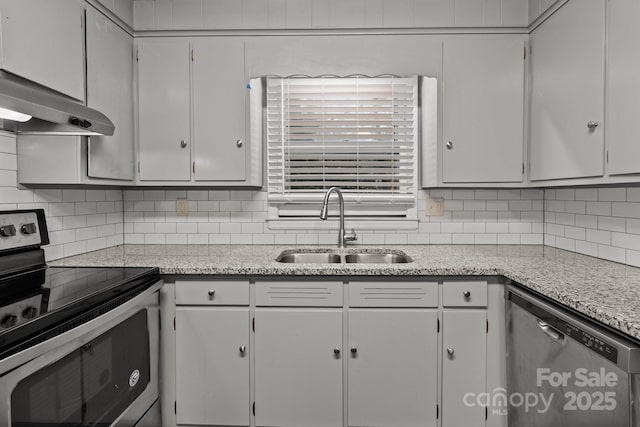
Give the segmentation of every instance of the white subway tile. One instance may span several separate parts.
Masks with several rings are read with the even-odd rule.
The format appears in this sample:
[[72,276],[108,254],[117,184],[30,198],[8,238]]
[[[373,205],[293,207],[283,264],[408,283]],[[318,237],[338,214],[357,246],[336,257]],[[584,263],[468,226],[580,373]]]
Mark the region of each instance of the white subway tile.
[[556,199],[559,200],[564,200],[566,201],[575,200],[575,190],[573,189],[559,188],[561,189],[556,189]]
[[457,233],[452,235],[452,244],[474,244],[475,242],[475,238],[473,234],[457,234]]
[[610,216],[612,213],[612,202],[587,202],[586,213],[592,215],[597,215]]
[[478,222],[480,223],[464,223],[463,226],[464,224],[463,232],[468,234],[479,233],[484,233],[486,230],[486,224],[484,223]]
[[166,240],[166,244],[187,244],[187,234],[166,234],[165,236]]
[[145,240],[145,244],[166,244],[166,236],[163,234],[145,234],[144,238]]
[[408,240],[407,234],[405,233],[385,233],[385,244],[407,244]]
[[211,223],[207,222],[205,223],[197,223],[197,227],[198,233],[205,234],[212,234],[219,233],[220,231],[220,224],[218,223]]
[[581,214],[585,214],[586,212],[586,202],[584,201],[566,201],[565,204],[565,211],[568,213]]
[[16,171],[17,169],[17,156],[14,154],[0,153],[0,169],[5,170],[11,170]]
[[451,244],[452,240],[452,235],[449,233],[434,233],[430,235],[430,243],[433,244]]
[[497,244],[498,240],[497,239],[497,234],[491,233],[487,233],[489,234],[475,234],[474,236],[474,240],[475,244],[480,244],[484,245],[493,244]]
[[475,218],[475,211],[455,211],[453,212],[452,213],[452,219],[455,221],[473,221]]
[[412,244],[428,244],[430,243],[429,234],[425,233],[410,233],[407,237],[407,243],[411,245]]
[[475,197],[475,191],[473,190],[467,190],[455,189],[453,190],[452,191],[452,199],[463,200],[473,200]]
[[626,188],[599,188],[598,191],[598,201],[626,201]]
[[611,245],[611,232],[607,231],[600,230],[586,229],[586,240],[590,242],[606,245]]
[[557,236],[561,236],[561,237],[565,235],[565,226],[563,225],[555,224],[551,224],[547,223],[549,224],[545,224],[546,229],[546,233],[552,235]]
[[495,211],[476,211],[475,214],[475,220],[481,222],[496,222],[498,218],[498,213]]
[[612,208],[611,215],[614,216],[624,217],[631,218],[640,218],[640,203],[624,202],[612,202]]
[[618,247],[640,251],[640,235],[623,233],[613,232],[611,234],[611,246]]
[[467,211],[482,211],[486,210],[486,201],[482,200],[464,200],[464,210]]
[[580,227],[566,226],[565,227],[565,237],[576,240],[586,240],[586,229]]
[[[88,215],[87,218],[87,226],[91,226],[102,225],[106,224],[106,215],[104,214],[94,214],[92,215]],[[48,223],[50,222],[48,218]]]
[[542,245],[544,240],[544,237],[542,233],[537,233],[539,234],[522,234],[521,237],[521,244],[524,245]]
[[232,234],[240,234],[242,231],[242,224],[240,223],[220,223],[220,231],[221,233]]
[[626,252],[626,263],[633,266],[638,267],[640,267],[640,251],[628,250]]
[[509,226],[509,233],[531,233],[531,223],[510,223]]
[[464,227],[463,223],[458,222],[452,223],[453,222],[448,222],[446,223],[441,223],[441,232],[444,233],[461,233],[464,231]]
[[33,191],[34,197],[34,202],[42,202],[46,203],[53,202],[62,202],[62,189],[37,189]]
[[640,234],[640,219],[626,219],[626,231],[627,233]]
[[544,190],[542,189],[522,189],[521,192],[521,199],[539,200],[543,200],[544,198]]
[[500,200],[494,201],[489,199],[486,203],[486,209],[489,211],[508,211],[509,209],[509,201],[507,200]]
[[198,225],[197,223],[177,223],[177,227],[176,229],[177,233],[182,234],[192,234],[197,233],[197,229]]
[[134,226],[134,233],[141,234],[145,234],[154,233],[155,231],[155,224],[151,223],[135,223]]
[[130,233],[132,234],[127,234],[124,236],[124,240],[125,244],[144,244],[144,234],[138,234]]
[[575,252],[575,240],[569,239],[562,237],[556,237],[556,245],[555,245],[557,248]]
[[598,228],[598,217],[593,215],[576,215],[575,218],[575,225],[579,227],[590,228]]
[[216,212],[220,210],[220,202],[218,201],[198,201],[197,204],[197,210],[201,212]]
[[508,233],[509,231],[509,224],[507,223],[489,223],[487,224],[486,225],[486,232],[488,233],[492,233],[496,234],[501,233]]
[[626,261],[626,251],[622,248],[618,248],[600,244],[598,247],[598,257],[608,260],[616,262],[623,263]]
[[598,228],[602,230],[614,231],[619,232],[626,232],[626,219],[617,217],[600,216],[598,219]]
[[575,198],[576,200],[587,201],[598,201],[598,189],[592,188],[577,188],[575,194]]
[[575,225],[575,215],[573,214],[561,213],[556,213],[556,223],[564,225]]
[[598,244],[584,241],[575,241],[575,252],[595,257],[597,257],[598,251]]
[[233,222],[248,223],[252,222],[253,217],[252,216],[252,212],[231,212],[230,215],[230,221]]
[[464,210],[464,205],[465,201],[463,200],[446,200],[444,203],[444,209],[448,211],[460,211]]
[[87,252],[87,245],[86,241],[78,241],[76,242],[68,243],[63,245],[64,256],[67,257],[85,253]]
[[209,244],[209,240],[208,235],[204,234],[205,235],[199,234],[188,234],[187,237],[187,244]]
[[[272,234],[253,234],[253,244],[262,245],[273,245],[274,243],[274,235]],[[321,245],[324,242],[320,242]]]
[[233,244],[239,244],[248,245],[252,244],[252,235],[250,234],[233,234],[231,235],[230,236],[230,243]]
[[520,234],[498,234],[498,244],[508,244],[517,245],[521,244],[521,238]]
[[640,202],[640,188],[638,187],[629,187],[631,188],[627,188],[627,199],[625,199],[629,202]]
[[316,234],[298,233],[296,233],[297,244],[304,245],[317,245],[318,243],[318,235]]
[[498,199],[503,200],[519,200],[521,197],[521,191],[518,189],[500,189],[502,190],[498,190]]
[[421,222],[419,225],[418,229],[419,233],[440,233],[442,224],[442,223],[435,222],[437,223],[431,222]]
[[475,199],[480,200],[497,200],[498,196],[498,191],[494,189],[482,189],[478,190],[475,190]]
[[177,233],[177,224],[175,223],[158,223],[155,225],[156,231],[156,233],[167,234],[173,234]]

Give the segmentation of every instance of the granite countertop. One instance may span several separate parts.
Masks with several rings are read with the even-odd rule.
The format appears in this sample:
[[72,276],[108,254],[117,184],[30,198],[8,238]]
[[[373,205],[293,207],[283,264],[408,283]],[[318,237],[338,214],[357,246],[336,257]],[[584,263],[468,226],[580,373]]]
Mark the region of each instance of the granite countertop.
[[[404,252],[413,258],[412,264],[284,264],[274,261],[283,250],[291,250],[292,246],[212,245],[125,245],[101,250],[50,262],[51,266],[124,266],[137,267],[148,266],[159,267],[162,274],[178,275],[273,276],[293,275],[312,276],[363,276],[502,275],[590,317],[640,340],[640,269],[544,246],[472,245],[400,245],[386,248]],[[345,252],[377,251],[386,247],[354,246],[344,250],[334,250]],[[296,251],[322,251],[330,248],[295,246]]]

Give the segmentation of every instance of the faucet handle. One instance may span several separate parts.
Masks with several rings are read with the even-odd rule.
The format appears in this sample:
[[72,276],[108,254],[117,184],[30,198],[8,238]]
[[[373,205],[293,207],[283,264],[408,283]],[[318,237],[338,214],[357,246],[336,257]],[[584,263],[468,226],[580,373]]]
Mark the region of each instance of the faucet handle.
[[347,241],[357,241],[358,239],[357,233],[356,233],[354,229],[352,229],[350,233],[346,233],[346,231],[344,235],[344,240]]

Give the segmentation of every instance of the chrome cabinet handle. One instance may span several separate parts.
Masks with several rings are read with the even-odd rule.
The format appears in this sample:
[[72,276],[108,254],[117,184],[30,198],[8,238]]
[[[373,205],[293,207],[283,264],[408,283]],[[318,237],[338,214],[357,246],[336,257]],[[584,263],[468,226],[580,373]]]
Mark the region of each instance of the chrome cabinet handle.
[[236,142],[236,144],[238,148],[242,147],[243,143],[244,142],[240,139],[239,138]]
[[351,354],[355,356],[357,353],[357,347],[353,346],[352,346],[350,350]]
[[340,355],[341,351],[339,347],[335,347],[334,350],[333,349],[335,355],[338,356]]
[[211,298],[213,298],[215,294],[215,290],[210,290],[209,289],[208,294]]
[[453,149],[453,142],[451,141],[447,141],[446,146],[446,148],[450,150]]
[[454,355],[455,351],[453,348],[449,347],[446,350],[448,354],[450,357]]
[[599,126],[599,122],[595,121],[590,121],[587,123],[587,127],[591,130],[593,130]]
[[465,299],[469,299],[471,295],[470,290],[469,292],[468,290],[463,292],[463,295]]
[[180,147],[182,148],[186,148],[187,146],[187,142],[185,140],[181,140],[180,143]]
[[239,352],[243,355],[244,355],[246,351],[246,347],[245,345],[241,345],[239,348]]

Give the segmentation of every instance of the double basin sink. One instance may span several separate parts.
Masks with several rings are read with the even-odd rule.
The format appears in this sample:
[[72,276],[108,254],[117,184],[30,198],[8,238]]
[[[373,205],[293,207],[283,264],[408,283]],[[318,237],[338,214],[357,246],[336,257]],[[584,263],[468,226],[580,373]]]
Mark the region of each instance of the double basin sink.
[[353,252],[347,253],[325,252],[306,252],[284,251],[276,258],[276,262],[285,263],[331,264],[340,264],[344,263],[351,264],[365,263],[380,264],[389,264],[408,263],[413,261],[410,257],[401,251],[385,252]]

